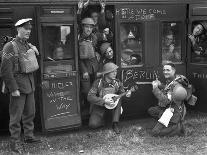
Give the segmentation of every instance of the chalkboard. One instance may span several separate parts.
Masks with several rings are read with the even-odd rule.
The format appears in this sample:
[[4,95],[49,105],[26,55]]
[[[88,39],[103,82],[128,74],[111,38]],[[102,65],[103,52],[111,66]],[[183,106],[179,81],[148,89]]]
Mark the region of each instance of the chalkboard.
[[80,110],[79,110],[77,90],[76,78],[75,76],[73,77],[48,79],[44,81],[43,80],[42,86],[43,94],[42,99],[43,97],[43,108],[44,122],[44,126],[46,130],[50,130],[56,128],[68,128],[71,126],[79,126],[81,122],[80,115]]

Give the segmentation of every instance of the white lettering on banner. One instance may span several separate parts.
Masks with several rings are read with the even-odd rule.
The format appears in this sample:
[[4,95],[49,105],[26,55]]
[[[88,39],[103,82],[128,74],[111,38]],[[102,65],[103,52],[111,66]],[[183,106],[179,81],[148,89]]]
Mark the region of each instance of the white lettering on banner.
[[66,11],[62,10],[51,10],[50,12],[53,14],[62,14]]
[[205,73],[191,73],[193,74],[193,78],[198,79],[207,79],[207,74]]
[[120,16],[121,19],[133,20],[137,21],[135,20],[150,20],[155,19],[156,16],[162,16],[167,14],[167,11],[165,9],[153,8],[119,8],[121,9],[116,9],[116,15]]

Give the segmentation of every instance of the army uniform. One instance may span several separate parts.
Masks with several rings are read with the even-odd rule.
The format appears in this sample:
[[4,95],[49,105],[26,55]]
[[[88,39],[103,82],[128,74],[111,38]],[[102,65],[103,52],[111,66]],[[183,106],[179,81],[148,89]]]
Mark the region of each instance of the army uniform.
[[[20,140],[21,128],[20,121],[22,120],[25,138],[33,138],[33,133],[34,125],[33,120],[35,116],[35,104],[34,95],[35,87],[33,73],[21,73],[20,69],[20,65],[17,57],[14,52],[14,48],[12,43],[10,42],[9,42],[4,46],[3,51],[2,61],[1,68],[1,75],[6,87],[8,92],[10,93],[10,101],[9,108],[10,118],[9,129],[11,136],[11,140],[14,141],[18,141]],[[14,41],[18,47],[18,52],[22,53],[26,53],[28,49],[30,49],[29,45],[28,45],[27,41],[24,40],[18,37],[17,36],[14,40]],[[15,90],[19,90],[20,92],[20,96],[12,96],[11,93],[15,91]]]
[[[79,53],[84,52],[82,53],[86,53],[86,55],[85,57],[80,55],[80,67],[81,77],[83,77],[82,75],[87,72],[89,75],[89,79],[85,79],[81,78],[81,90],[83,94],[84,98],[87,98],[88,91],[90,90],[92,84],[96,77],[96,74],[99,68],[99,66],[97,58],[95,52],[95,48],[97,41],[97,40],[96,36],[92,33],[91,35],[87,37],[82,34],[79,39]],[[83,46],[83,49],[81,43],[82,43],[84,42],[90,45],[91,49],[92,50],[89,50]]]
[[152,130],[152,135],[157,136],[165,136],[182,135],[184,131],[183,125],[182,121],[183,122],[186,112],[186,108],[184,104],[184,101],[181,101],[181,103],[176,103],[173,101],[169,99],[168,93],[172,93],[174,87],[178,85],[187,86],[187,85],[186,81],[183,80],[185,77],[181,75],[177,75],[176,77],[181,77],[180,80],[167,81],[165,86],[162,85],[158,87],[153,89],[153,93],[158,100],[158,106],[152,107],[148,109],[148,113],[155,118],[159,119],[162,115],[165,110],[170,107],[174,109],[173,115],[167,128],[162,124],[159,122],[157,122],[157,123]]
[[[118,79],[112,80],[113,81],[109,83],[104,80],[104,78],[99,78],[101,79],[97,79],[93,84],[93,85],[88,94],[88,98],[87,98],[90,103],[90,113],[89,126],[93,128],[96,128],[101,126],[104,125],[104,115],[107,109],[104,107],[104,103],[103,96],[107,94],[120,94],[124,92],[125,92],[122,84]],[[121,101],[119,101],[119,102],[115,109],[111,110],[113,114],[113,118],[112,119],[113,123],[117,122],[118,124],[121,111]]]

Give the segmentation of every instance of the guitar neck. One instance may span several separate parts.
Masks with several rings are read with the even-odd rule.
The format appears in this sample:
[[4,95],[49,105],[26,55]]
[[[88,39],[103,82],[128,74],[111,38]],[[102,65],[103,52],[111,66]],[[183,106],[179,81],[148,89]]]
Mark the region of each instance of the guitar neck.
[[123,93],[118,95],[118,98],[120,98],[124,96],[129,92],[127,91]]

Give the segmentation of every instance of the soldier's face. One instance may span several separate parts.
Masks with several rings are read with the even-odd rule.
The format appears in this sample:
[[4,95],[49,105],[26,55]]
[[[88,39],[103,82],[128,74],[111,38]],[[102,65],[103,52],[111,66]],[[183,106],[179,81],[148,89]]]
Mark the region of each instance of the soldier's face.
[[26,26],[19,27],[17,28],[18,34],[19,37],[23,39],[29,39],[31,32],[32,27],[29,25],[24,25]]
[[93,25],[85,24],[83,27],[83,33],[84,33],[88,36],[92,33],[93,27]]
[[165,65],[163,68],[163,74],[166,79],[169,79],[174,77],[175,75],[175,69],[169,65]]
[[92,14],[91,12],[91,17],[94,21],[96,24],[98,21],[99,14],[97,12],[93,12]]
[[108,59],[112,59],[113,57],[113,49],[110,47],[108,47],[105,53],[105,57]]
[[199,24],[195,26],[193,30],[193,34],[196,35],[200,35],[203,31],[203,26],[200,24]]
[[107,74],[107,77],[112,80],[115,79],[116,79],[117,74],[117,70],[115,70]]

